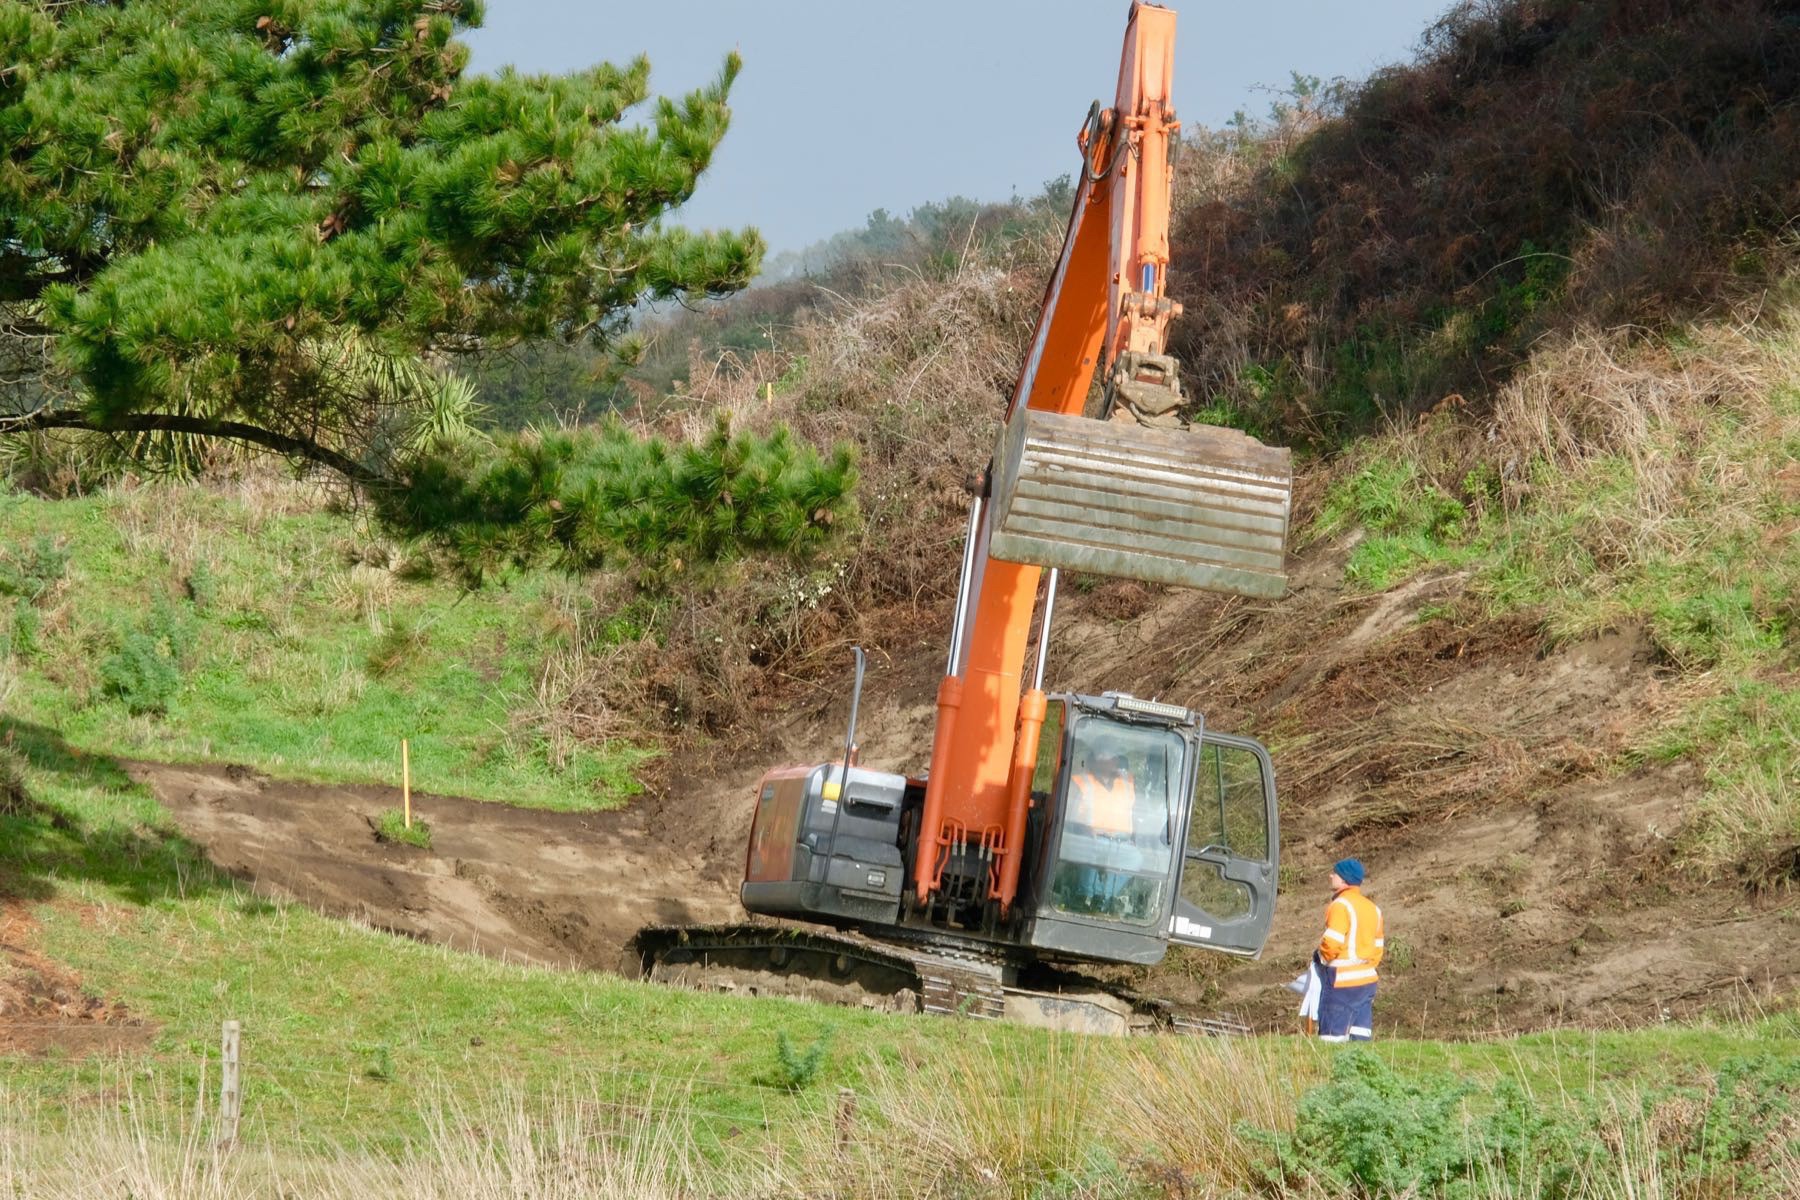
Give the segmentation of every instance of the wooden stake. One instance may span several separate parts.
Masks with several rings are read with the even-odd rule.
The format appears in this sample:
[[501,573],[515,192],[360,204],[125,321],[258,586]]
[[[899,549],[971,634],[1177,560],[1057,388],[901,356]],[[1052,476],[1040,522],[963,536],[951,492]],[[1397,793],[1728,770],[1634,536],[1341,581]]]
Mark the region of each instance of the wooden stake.
[[408,740],[402,738],[402,778],[404,825],[409,831],[412,825],[410,794],[410,769]]
[[853,1136],[857,1106],[857,1095],[852,1089],[841,1086],[838,1090],[838,1098],[835,1119],[837,1148],[840,1154],[846,1150]]
[[223,1146],[235,1142],[241,1111],[240,1068],[240,1046],[241,1024],[236,1019],[223,1022],[221,1050],[222,1056],[219,1115],[219,1141]]

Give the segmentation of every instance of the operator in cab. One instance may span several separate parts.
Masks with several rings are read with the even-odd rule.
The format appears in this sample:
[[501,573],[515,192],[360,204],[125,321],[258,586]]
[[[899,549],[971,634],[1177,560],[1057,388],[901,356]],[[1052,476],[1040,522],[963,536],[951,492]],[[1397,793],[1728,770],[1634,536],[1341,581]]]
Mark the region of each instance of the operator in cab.
[[1108,737],[1097,742],[1090,750],[1088,769],[1074,774],[1071,779],[1074,795],[1074,814],[1076,820],[1089,826],[1098,836],[1128,839],[1133,835],[1134,810],[1136,806],[1136,785],[1129,771],[1124,752],[1115,738]]
[[[1079,762],[1070,779],[1071,801],[1070,819],[1100,841],[1128,843],[1132,840],[1137,790],[1122,747],[1114,737],[1104,735],[1085,748],[1085,764]],[[1130,876],[1089,864],[1062,875],[1061,906],[1070,911],[1105,913],[1113,907]]]
[[1100,847],[1111,863],[1067,864],[1058,872],[1059,907],[1069,911],[1137,921],[1148,917],[1157,902],[1158,885],[1144,875],[1167,875],[1169,813],[1166,798],[1167,782],[1160,779],[1148,751],[1141,748],[1137,770],[1121,735],[1105,731],[1084,747],[1070,778],[1070,829]]

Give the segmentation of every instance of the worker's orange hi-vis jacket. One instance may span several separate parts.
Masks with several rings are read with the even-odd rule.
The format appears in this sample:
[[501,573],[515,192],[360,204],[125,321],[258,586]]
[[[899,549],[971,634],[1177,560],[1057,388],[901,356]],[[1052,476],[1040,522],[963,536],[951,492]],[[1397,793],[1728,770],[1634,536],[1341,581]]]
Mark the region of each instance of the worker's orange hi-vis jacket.
[[1335,969],[1334,987],[1358,986],[1376,982],[1378,965],[1384,953],[1383,915],[1377,905],[1353,886],[1340,890],[1327,907],[1327,927],[1318,946],[1321,961]]
[[1117,775],[1110,785],[1102,784],[1094,775],[1086,773],[1072,777],[1077,799],[1076,814],[1098,832],[1127,836],[1132,832],[1135,789],[1129,775]]

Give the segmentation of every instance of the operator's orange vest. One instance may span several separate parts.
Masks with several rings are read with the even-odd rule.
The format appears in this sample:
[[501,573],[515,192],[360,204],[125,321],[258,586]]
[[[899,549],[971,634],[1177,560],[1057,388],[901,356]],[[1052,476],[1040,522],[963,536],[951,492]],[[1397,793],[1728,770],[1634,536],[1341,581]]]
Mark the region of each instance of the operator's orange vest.
[[1102,785],[1094,775],[1084,773],[1073,778],[1078,800],[1077,814],[1086,817],[1088,824],[1099,832],[1128,835],[1132,832],[1135,789],[1129,777],[1123,774],[1116,777],[1111,785]]

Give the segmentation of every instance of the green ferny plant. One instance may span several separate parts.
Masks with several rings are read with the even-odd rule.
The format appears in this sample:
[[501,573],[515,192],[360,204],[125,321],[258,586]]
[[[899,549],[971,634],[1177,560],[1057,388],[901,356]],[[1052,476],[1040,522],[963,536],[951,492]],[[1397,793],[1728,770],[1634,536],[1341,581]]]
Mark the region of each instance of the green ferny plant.
[[823,1067],[829,1042],[829,1033],[822,1034],[803,1051],[797,1049],[784,1031],[776,1031],[776,1065],[771,1081],[775,1086],[791,1092],[798,1092],[810,1087],[817,1079]]

